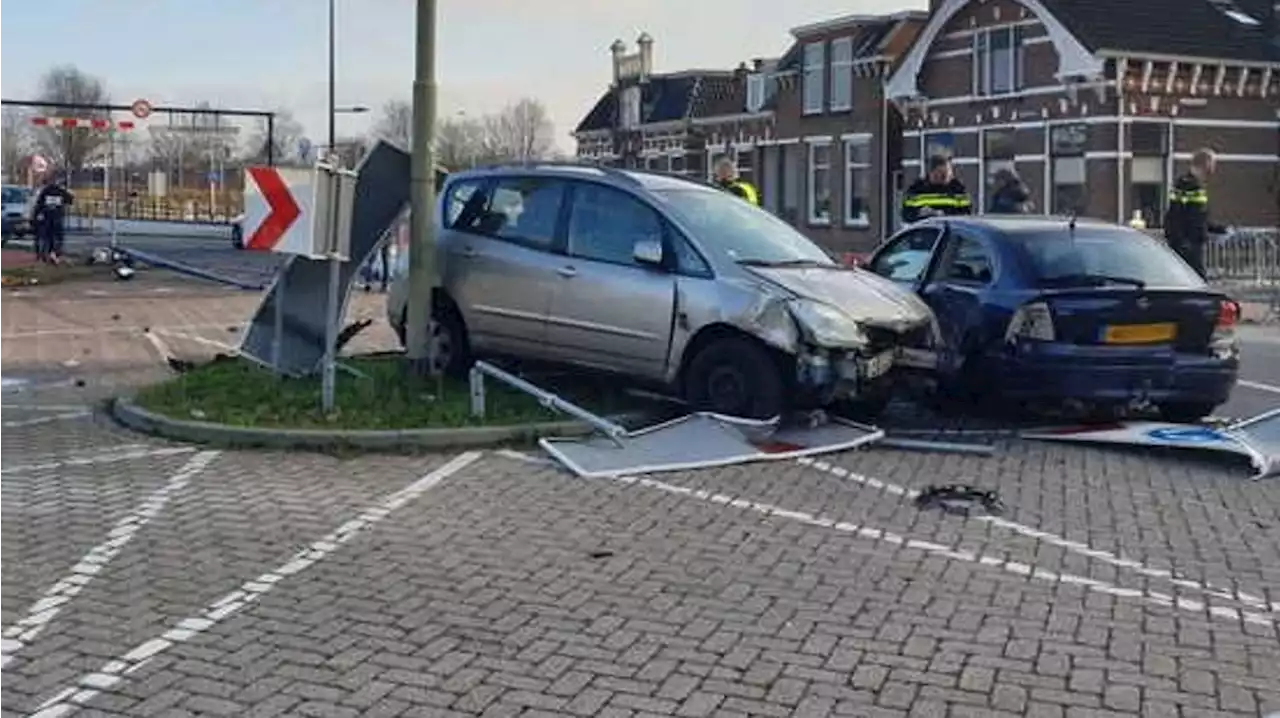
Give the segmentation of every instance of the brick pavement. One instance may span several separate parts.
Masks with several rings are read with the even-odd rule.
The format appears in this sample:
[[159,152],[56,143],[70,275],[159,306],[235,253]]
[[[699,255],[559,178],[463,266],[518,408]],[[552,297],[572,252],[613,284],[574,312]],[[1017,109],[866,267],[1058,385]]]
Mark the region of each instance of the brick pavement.
[[[1280,483],[1242,481],[1238,470],[1191,457],[1012,443],[994,457],[960,457],[875,450],[835,456],[815,466],[787,463],[661,475],[650,481],[589,481],[492,452],[271,585],[273,589],[154,656],[89,701],[81,715],[149,715],[1014,716],[1253,716],[1280,708],[1280,607],[1256,606],[1252,597],[1280,602]],[[196,453],[128,433],[93,415],[24,424],[73,411],[115,388],[164,372],[135,332],[139,323],[209,326],[186,330],[215,340],[251,300],[239,294],[151,298],[85,296],[47,311],[6,298],[4,372],[53,380],[79,375],[87,383],[5,393],[2,626],[12,626],[93,547],[119,534],[130,538],[3,670],[3,714],[22,715],[253,581],[426,474],[448,457],[220,452],[139,527],[116,534]],[[944,479],[998,487],[1009,506],[1008,525],[915,510],[904,493]],[[101,333],[102,316],[127,327]]]

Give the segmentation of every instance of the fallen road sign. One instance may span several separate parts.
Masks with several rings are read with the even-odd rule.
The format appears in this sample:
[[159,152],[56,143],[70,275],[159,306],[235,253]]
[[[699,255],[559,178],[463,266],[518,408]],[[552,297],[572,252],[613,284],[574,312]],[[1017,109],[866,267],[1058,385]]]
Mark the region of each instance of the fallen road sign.
[[248,167],[245,171],[245,194],[244,231],[247,238],[244,244],[246,250],[269,251],[313,257],[318,256],[311,234],[311,222],[297,221],[306,214],[312,199],[312,170],[284,170],[272,167]]

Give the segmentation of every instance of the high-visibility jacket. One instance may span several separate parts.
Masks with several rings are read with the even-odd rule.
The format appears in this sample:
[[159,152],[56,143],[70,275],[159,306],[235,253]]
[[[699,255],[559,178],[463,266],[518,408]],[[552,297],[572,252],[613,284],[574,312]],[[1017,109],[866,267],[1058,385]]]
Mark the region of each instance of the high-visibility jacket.
[[759,191],[749,182],[739,179],[727,181],[718,181],[717,184],[724,190],[736,195],[757,206],[761,205]]
[[1167,241],[1173,247],[1204,245],[1210,232],[1219,233],[1223,231],[1222,227],[1210,221],[1209,214],[1209,195],[1195,174],[1187,173],[1177,179],[1169,195],[1169,203],[1164,220],[1164,227]]
[[966,188],[957,178],[945,184],[936,184],[921,176],[909,186],[902,200],[901,216],[904,222],[910,224],[928,216],[929,210],[946,215],[966,215],[972,213],[972,204]]

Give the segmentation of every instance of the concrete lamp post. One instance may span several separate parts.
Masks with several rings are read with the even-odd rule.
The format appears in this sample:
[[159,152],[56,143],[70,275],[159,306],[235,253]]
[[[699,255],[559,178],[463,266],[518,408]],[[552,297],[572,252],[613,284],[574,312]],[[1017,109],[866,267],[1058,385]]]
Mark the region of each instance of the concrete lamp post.
[[437,372],[435,329],[432,307],[438,281],[434,216],[436,190],[435,186],[433,149],[435,133],[436,107],[435,53],[436,47],[436,0],[416,0],[416,40],[412,116],[414,131],[412,137],[410,205],[411,209],[406,334],[408,369],[417,377],[433,375]]

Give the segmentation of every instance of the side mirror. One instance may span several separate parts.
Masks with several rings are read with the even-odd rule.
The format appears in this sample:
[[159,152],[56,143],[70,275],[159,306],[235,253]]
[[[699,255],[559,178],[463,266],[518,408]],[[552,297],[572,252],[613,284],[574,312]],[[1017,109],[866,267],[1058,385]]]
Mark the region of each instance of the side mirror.
[[636,242],[633,248],[633,259],[638,263],[642,265],[654,267],[660,267],[663,262],[663,250],[662,243],[657,240],[647,240],[641,240]]

